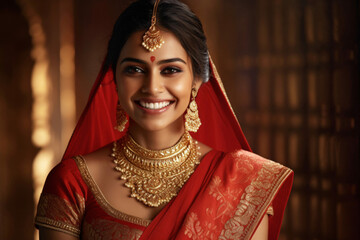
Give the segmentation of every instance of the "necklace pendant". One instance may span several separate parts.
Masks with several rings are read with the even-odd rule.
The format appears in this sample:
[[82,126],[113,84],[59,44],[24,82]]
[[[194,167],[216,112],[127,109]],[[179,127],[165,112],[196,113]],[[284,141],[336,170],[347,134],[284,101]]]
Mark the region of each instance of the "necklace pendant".
[[164,203],[168,202],[174,197],[189,178],[192,173],[199,162],[198,158],[199,154],[196,142],[192,140],[191,136],[186,132],[176,145],[168,149],[157,151],[145,149],[136,143],[130,136],[126,136],[120,140],[118,144],[114,143],[113,153],[110,155],[114,157],[115,170],[121,173],[121,179],[125,180],[125,186],[129,188],[131,193],[130,196],[134,198],[148,206],[157,207]]

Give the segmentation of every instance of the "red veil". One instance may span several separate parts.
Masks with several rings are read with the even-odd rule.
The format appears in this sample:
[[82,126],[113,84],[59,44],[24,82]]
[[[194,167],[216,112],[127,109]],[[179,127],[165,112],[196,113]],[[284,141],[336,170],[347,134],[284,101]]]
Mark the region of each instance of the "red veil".
[[[80,118],[64,155],[62,159],[67,159],[77,155],[84,155],[104,146],[122,137],[123,134],[114,129],[116,122],[116,107],[118,99],[113,73],[111,69],[104,69],[99,75],[91,91],[88,102]],[[192,134],[195,139],[221,152],[230,152],[241,149],[251,151],[229,102],[219,76],[213,63],[210,58],[211,75],[210,79],[200,87],[196,100],[202,125],[197,133]],[[165,236],[170,239],[183,239],[177,233],[181,227],[180,215],[186,217],[188,206],[192,205],[191,199],[196,197],[202,187],[209,184],[210,178],[208,175],[211,169],[216,169],[218,163],[211,160],[211,156],[203,159],[201,164],[206,167],[200,167],[200,165],[188,182],[192,181],[191,184],[191,189],[185,185],[177,197],[170,202],[160,213],[145,230],[141,239],[164,239]],[[277,214],[269,219],[269,239],[277,239],[285,207],[290,191],[292,183],[292,172],[288,170],[288,172],[282,176],[273,192],[272,202],[268,202],[263,206],[267,207],[271,204]],[[250,231],[254,232],[259,223],[255,221],[254,225]],[[261,213],[261,219],[266,209]],[[213,157],[221,160],[221,157]],[[251,238],[251,234],[246,238]]]

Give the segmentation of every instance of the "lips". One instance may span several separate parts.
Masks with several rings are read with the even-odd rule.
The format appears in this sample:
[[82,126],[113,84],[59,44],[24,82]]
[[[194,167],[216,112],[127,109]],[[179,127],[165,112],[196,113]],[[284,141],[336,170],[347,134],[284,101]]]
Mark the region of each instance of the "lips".
[[135,102],[139,108],[148,113],[151,114],[161,113],[167,110],[175,101],[173,100],[154,99],[153,99],[143,99],[135,101]]
[[163,108],[166,107],[171,104],[171,101],[152,102],[139,101],[139,105],[144,108],[152,110],[158,110]]

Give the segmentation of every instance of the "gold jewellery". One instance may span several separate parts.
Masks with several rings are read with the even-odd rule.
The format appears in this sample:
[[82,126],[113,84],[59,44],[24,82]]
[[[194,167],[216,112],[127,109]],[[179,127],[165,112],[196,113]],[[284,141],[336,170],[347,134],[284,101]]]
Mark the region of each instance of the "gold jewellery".
[[201,125],[201,121],[199,117],[199,114],[197,105],[195,100],[197,93],[197,91],[194,87],[192,90],[192,99],[185,115],[185,128],[187,131],[196,132],[197,132]]
[[146,31],[143,37],[143,39],[142,46],[146,48],[148,50],[152,52],[158,48],[161,48],[162,44],[166,43],[165,42],[160,34],[160,31],[156,29],[156,16],[158,5],[160,0],[156,0],[153,10],[151,21],[151,25],[148,31]]
[[197,143],[186,131],[177,144],[172,147],[162,150],[149,150],[144,148],[135,142],[131,136],[127,135],[114,144],[111,155],[114,159],[115,166],[115,170],[121,172],[121,179],[125,180],[125,186],[131,189],[131,197],[135,198],[148,206],[157,207],[163,203],[169,202],[178,192],[194,171],[197,164],[199,164],[199,155]]
[[126,112],[125,111],[121,106],[119,102],[117,105],[116,118],[116,126],[114,128],[120,132],[123,132],[125,129],[126,125],[128,121]]

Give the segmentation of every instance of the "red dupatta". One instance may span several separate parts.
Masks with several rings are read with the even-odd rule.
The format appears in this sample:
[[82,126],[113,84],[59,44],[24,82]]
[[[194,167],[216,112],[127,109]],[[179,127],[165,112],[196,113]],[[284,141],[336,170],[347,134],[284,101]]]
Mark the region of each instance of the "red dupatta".
[[[227,174],[233,170],[227,170],[227,162],[233,162],[236,158],[224,156],[223,152],[231,152],[241,149],[251,151],[229,102],[225,92],[220,78],[212,61],[210,61],[212,74],[208,82],[201,84],[196,100],[202,125],[197,133],[192,134],[195,139],[219,151],[212,151],[206,156],[175,199],[174,199],[161,211],[144,232],[141,239],[188,239],[189,234],[184,234],[184,221],[196,197],[201,198],[201,194],[211,185],[211,178],[215,172],[220,171]],[[65,159],[78,155],[84,155],[94,151],[118,139],[125,134],[114,129],[116,121],[116,107],[118,99],[113,73],[111,69],[104,70],[99,75],[91,91],[89,100],[79,120],[63,157]],[[271,191],[274,207],[277,217],[270,218],[269,225],[269,239],[277,239],[281,223],[282,217],[292,184],[292,173],[287,171],[275,190]],[[247,240],[256,229],[262,216],[259,216],[256,221],[252,224]],[[272,202],[267,202],[262,208],[268,207]],[[262,164],[255,164],[252,168],[256,169]],[[261,215],[267,210],[262,209]],[[244,184],[249,186],[250,182]]]

